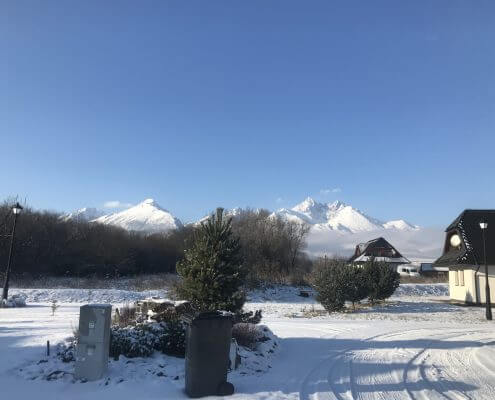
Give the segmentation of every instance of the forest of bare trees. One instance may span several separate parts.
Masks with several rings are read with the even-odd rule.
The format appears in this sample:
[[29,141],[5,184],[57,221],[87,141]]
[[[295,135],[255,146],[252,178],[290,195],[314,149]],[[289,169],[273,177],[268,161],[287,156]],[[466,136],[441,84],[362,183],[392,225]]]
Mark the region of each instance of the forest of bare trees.
[[[147,235],[126,231],[120,228],[82,221],[63,221],[57,213],[34,210],[26,206],[17,223],[14,264],[11,271],[14,277],[67,276],[85,277],[89,276],[112,277],[152,273],[175,273],[176,264],[182,257],[186,245],[196,228],[191,225],[168,233]],[[308,230],[307,226],[272,216],[265,210],[252,210],[246,209],[239,212],[233,219],[233,232],[240,237],[244,265],[248,270],[248,283],[254,285],[264,282],[286,282],[300,279],[310,268],[311,263],[304,252]],[[5,269],[10,242],[13,215],[10,201],[5,201],[0,207],[0,279]]]

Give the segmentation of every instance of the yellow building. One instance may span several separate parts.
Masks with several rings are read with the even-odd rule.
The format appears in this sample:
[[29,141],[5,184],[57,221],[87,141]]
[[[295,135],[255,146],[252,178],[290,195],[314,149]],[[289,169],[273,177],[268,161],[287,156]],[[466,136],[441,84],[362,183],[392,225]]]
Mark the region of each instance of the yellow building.
[[488,267],[488,278],[490,289],[490,301],[495,304],[495,210],[465,210],[446,230],[446,234],[443,255],[433,264],[438,267],[447,266],[449,270],[449,284],[450,298],[455,301],[478,304],[486,303],[485,252],[486,247],[486,260]]

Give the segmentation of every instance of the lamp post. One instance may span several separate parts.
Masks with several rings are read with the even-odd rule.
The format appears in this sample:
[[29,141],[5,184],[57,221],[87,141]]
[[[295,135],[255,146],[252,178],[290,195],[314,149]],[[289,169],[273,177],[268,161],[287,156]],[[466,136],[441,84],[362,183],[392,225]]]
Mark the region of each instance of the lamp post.
[[483,243],[484,254],[485,270],[485,292],[486,314],[486,320],[492,320],[491,301],[489,282],[488,267],[487,263],[486,250],[486,241],[485,232],[488,227],[488,223],[485,219],[479,224],[482,231]]
[[15,232],[17,219],[23,208],[18,202],[13,206],[12,210],[14,217],[13,227],[11,237],[11,243],[10,248],[7,268],[4,282],[2,298],[2,303],[6,302],[8,298],[9,281],[10,275],[11,265],[13,257],[14,248]]

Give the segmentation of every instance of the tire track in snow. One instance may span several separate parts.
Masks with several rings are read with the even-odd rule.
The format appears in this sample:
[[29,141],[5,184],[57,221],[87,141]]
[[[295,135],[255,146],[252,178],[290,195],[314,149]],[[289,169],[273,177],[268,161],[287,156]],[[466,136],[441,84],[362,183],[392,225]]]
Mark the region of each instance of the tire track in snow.
[[[330,399],[345,400],[335,389],[331,382],[331,378],[335,364],[339,358],[340,358],[350,351],[355,350],[360,347],[358,343],[355,345],[339,351],[324,360],[318,364],[307,374],[302,383],[299,395],[300,400],[310,400],[311,382],[314,378],[323,368],[328,370],[326,377],[326,387],[331,390],[329,392],[334,396],[327,397]],[[361,339],[356,339],[356,341],[363,342],[367,342],[381,338],[387,338],[406,334],[412,332],[427,330],[424,328],[419,328],[421,329],[400,330],[390,333],[384,333],[375,335]],[[314,390],[313,392],[318,400],[322,399],[321,394],[323,393]],[[317,385],[321,382],[317,380]]]
[[[408,374],[415,362],[415,361],[420,360],[420,365],[418,365],[418,371],[424,383],[428,384],[430,390],[438,394],[445,399],[450,400],[457,400],[436,389],[432,381],[428,379],[421,364],[425,361],[426,357],[425,356],[427,351],[432,351],[431,347],[426,346],[412,357],[407,364],[403,372],[403,381],[405,389],[411,400],[416,400],[417,397],[413,394],[413,390],[411,390],[411,386],[408,380]],[[430,344],[438,340],[446,340],[458,337],[466,336],[469,333],[479,333],[484,331],[464,331],[466,330],[448,334],[441,337],[436,337],[426,343]],[[464,393],[456,392],[457,399],[462,396],[464,400],[470,400],[471,398]],[[440,386],[445,387],[440,380],[435,381],[435,383]]]
[[[306,376],[302,383],[299,395],[301,400],[309,400],[313,393],[315,399],[323,399],[322,394],[327,399],[346,400],[342,394],[337,389],[332,381],[335,365],[343,359],[346,354],[355,350],[360,350],[358,344],[337,352],[320,363],[311,370]],[[407,363],[402,375],[402,380],[396,383],[402,383],[405,393],[409,399],[416,400],[417,398],[408,380],[408,372],[412,367],[417,359],[421,359],[422,355],[431,350],[428,346],[419,350]],[[402,336],[415,332],[428,331],[432,336],[431,329],[419,328],[421,329],[402,330],[391,333],[375,335],[367,338],[361,339],[360,342],[368,342],[377,339],[384,339]],[[344,393],[350,393],[353,400],[356,400],[362,397],[356,386],[356,381],[352,361],[350,357],[348,363],[349,373],[348,389]],[[445,332],[443,336],[432,338],[428,343],[463,336],[469,333],[482,332],[485,331],[471,331],[464,330],[455,332]],[[422,376],[422,382],[427,384],[432,392],[437,393],[446,400],[454,400],[453,398],[439,391],[434,387],[434,383],[428,379],[426,375]],[[324,393],[311,389],[316,389],[322,386],[321,373],[321,369],[327,369],[326,384],[327,389],[329,389],[328,393]],[[463,396],[463,399],[469,399],[469,396],[457,392],[455,397]],[[316,381],[317,387],[313,388],[312,381],[315,381],[314,377],[320,377]],[[382,398],[390,398],[387,396],[383,397],[383,393],[377,392],[376,395]]]

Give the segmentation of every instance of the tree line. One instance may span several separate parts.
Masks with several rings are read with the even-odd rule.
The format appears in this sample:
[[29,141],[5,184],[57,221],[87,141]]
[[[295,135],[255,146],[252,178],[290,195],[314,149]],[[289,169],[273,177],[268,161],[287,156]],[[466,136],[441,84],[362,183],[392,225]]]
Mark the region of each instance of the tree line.
[[[188,225],[180,229],[160,234],[146,234],[135,232],[129,232],[121,228],[78,220],[63,220],[58,213],[46,211],[38,211],[26,206],[19,218],[16,230],[14,262],[12,269],[13,276],[70,276],[85,277],[90,276],[115,277],[151,273],[175,273],[177,262],[183,259],[184,251],[192,240],[199,226]],[[240,255],[246,270],[246,278],[249,284],[255,285],[260,282],[285,282],[299,279],[311,269],[311,262],[304,252],[308,227],[270,214],[267,210],[254,210],[246,209],[238,212],[232,219],[232,232],[239,238],[240,248]],[[8,257],[13,219],[12,208],[13,201],[5,201],[0,206],[0,276],[4,272]]]

